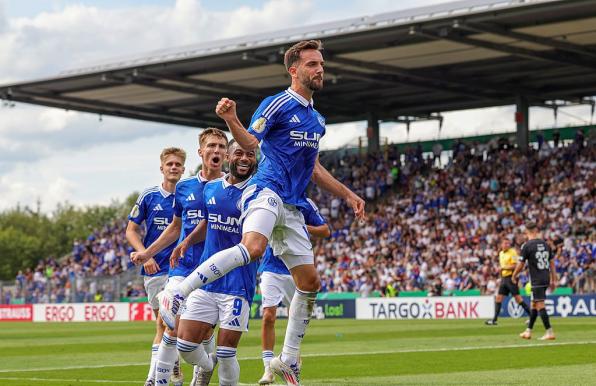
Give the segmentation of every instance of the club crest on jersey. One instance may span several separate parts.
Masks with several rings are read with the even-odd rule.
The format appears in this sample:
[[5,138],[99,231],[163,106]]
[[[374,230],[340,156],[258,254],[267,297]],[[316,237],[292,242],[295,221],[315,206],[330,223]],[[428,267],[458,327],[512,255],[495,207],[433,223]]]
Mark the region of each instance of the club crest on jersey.
[[130,213],[130,216],[134,218],[138,217],[140,213],[140,210],[138,205],[134,205]]
[[261,117],[254,121],[251,127],[255,132],[259,133],[263,132],[266,126],[267,119],[265,117]]
[[277,200],[275,198],[271,197],[269,197],[268,200],[269,205],[273,206],[271,207],[275,207],[279,204],[277,204]]

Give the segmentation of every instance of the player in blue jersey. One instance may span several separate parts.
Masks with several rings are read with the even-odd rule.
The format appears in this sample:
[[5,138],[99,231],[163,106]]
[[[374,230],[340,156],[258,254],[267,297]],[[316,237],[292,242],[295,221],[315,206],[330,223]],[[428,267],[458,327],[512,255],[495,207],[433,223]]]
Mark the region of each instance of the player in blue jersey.
[[[163,176],[161,185],[149,188],[142,192],[128,216],[128,223],[126,231],[126,237],[130,245],[137,251],[142,251],[158,238],[172,220],[173,216],[173,204],[175,187],[185,170],[184,166],[186,158],[185,150],[171,147],[163,150],[160,155],[160,170]],[[150,367],[145,385],[153,385],[155,380],[155,367],[157,359],[157,353],[164,331],[163,323],[158,313],[159,303],[156,295],[164,289],[168,276],[169,258],[176,244],[172,243],[144,264],[140,271],[144,278],[144,285],[148,300],[156,317],[156,333],[153,341]],[[142,226],[145,222],[145,236],[142,238]]]
[[[239,379],[239,366],[236,356],[236,350],[243,331],[247,331],[250,308],[255,291],[256,284],[257,262],[235,268],[222,277],[191,293],[186,302],[186,308],[181,314],[178,332],[178,349],[181,355],[188,363],[200,366],[203,374],[198,380],[197,385],[208,385],[215,365],[219,362],[219,379],[221,385],[236,385]],[[225,177],[209,182],[203,189],[206,217],[187,239],[177,246],[172,255],[172,264],[177,265],[177,256],[181,255],[195,243],[204,239],[203,262],[219,251],[235,246],[241,239],[239,202],[250,178],[256,167],[255,150],[245,151],[233,140],[228,147],[228,155],[230,172]],[[211,332],[211,327],[218,322],[220,326],[217,338],[217,354],[208,356],[200,344]]]
[[[259,265],[260,281],[260,286],[262,297],[262,325],[261,329],[262,347],[262,356],[264,367],[264,373],[258,383],[263,385],[275,382],[275,376],[270,367],[270,363],[274,356],[275,334],[275,324],[278,305],[282,302],[288,309],[296,288],[292,276],[282,260],[274,255],[272,250],[269,246]],[[308,204],[300,208],[305,220],[306,227],[311,237],[326,238],[330,236],[331,232],[327,223],[312,200],[307,199]]]
[[[131,257],[135,263],[143,263],[177,240],[181,241],[192,232],[199,222],[204,218],[205,206],[203,199],[203,188],[207,182],[221,177],[223,163],[226,155],[228,141],[224,132],[215,128],[208,128],[199,135],[199,148],[198,153],[202,160],[202,167],[197,175],[180,180],[176,186],[174,201],[174,216],[171,223],[157,240],[152,243],[145,251],[133,253]],[[176,373],[172,374],[176,360],[178,356],[176,348],[176,320],[163,319],[167,327],[159,348],[156,369],[156,384],[167,384],[170,378],[177,384],[181,384],[182,377]],[[177,266],[169,271],[169,277],[165,289],[175,286],[179,283],[199,265],[203,249],[203,243],[199,243],[188,250]],[[205,340],[205,346],[208,351],[213,351],[211,340]]]
[[193,290],[221,277],[231,270],[262,257],[269,242],[275,252],[284,262],[293,276],[297,289],[292,300],[282,354],[271,361],[271,368],[285,379],[287,384],[298,385],[300,371],[298,361],[300,346],[310,319],[320,281],[313,263],[312,245],[304,228],[304,219],[298,208],[305,204],[305,189],[311,180],[321,188],[345,200],[354,211],[357,218],[365,219],[364,201],[332,176],[320,163],[318,157],[319,141],[325,132],[325,119],[313,107],[312,94],[323,87],[324,62],[321,52],[321,42],[312,40],[299,42],[285,52],[284,62],[291,79],[291,86],[280,93],[264,99],[252,117],[250,129],[246,130],[237,116],[235,102],[227,98],[222,98],[216,108],[216,114],[224,120],[235,139],[244,150],[256,149],[260,144],[263,156],[258,169],[241,199],[243,237],[240,244],[214,254],[176,288],[166,290],[160,300],[160,311],[165,321],[166,315],[170,318],[178,311],[179,305]]

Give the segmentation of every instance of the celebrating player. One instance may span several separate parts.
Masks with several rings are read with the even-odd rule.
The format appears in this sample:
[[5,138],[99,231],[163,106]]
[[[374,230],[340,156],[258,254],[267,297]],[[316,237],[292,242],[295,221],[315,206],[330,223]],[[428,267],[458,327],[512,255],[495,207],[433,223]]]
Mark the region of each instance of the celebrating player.
[[297,289],[292,299],[282,354],[271,361],[271,369],[282,376],[288,384],[299,385],[299,374],[298,353],[309,322],[320,282],[313,261],[312,245],[304,228],[304,219],[298,208],[306,204],[305,191],[310,180],[329,192],[346,200],[358,219],[365,219],[364,201],[332,176],[318,161],[319,140],[325,133],[325,120],[313,107],[312,94],[323,87],[324,64],[320,41],[301,41],[286,51],[284,61],[292,81],[289,89],[265,99],[253,115],[249,131],[245,129],[237,116],[235,101],[222,97],[216,108],[216,112],[226,123],[235,139],[243,149],[254,150],[260,144],[264,156],[241,200],[242,241],[237,245],[219,252],[212,256],[176,288],[166,290],[160,301],[160,311],[164,321],[171,320],[179,309],[179,305],[194,289],[199,288],[221,277],[234,268],[247,264],[263,255],[269,241],[274,251],[284,262],[293,276]]
[[490,325],[497,325],[497,320],[501,309],[503,298],[510,294],[514,297],[516,302],[525,310],[528,315],[530,314],[530,310],[528,306],[520,295],[518,286],[514,284],[511,278],[513,270],[515,269],[518,258],[518,251],[511,245],[511,241],[508,237],[503,237],[501,243],[501,250],[499,253],[499,262],[501,270],[501,281],[498,293],[496,297],[495,306],[495,313],[493,319],[485,321],[485,324]]
[[[131,211],[126,231],[126,238],[135,251],[143,251],[161,235],[173,218],[173,208],[174,192],[176,184],[180,179],[185,169],[186,152],[178,148],[170,147],[163,150],[160,155],[160,170],[163,175],[163,180],[160,186],[151,187],[142,192]],[[146,262],[141,269],[141,274],[144,278],[144,286],[148,297],[148,301],[151,306],[156,317],[156,333],[153,340],[151,360],[149,371],[145,385],[153,385],[155,381],[155,369],[159,344],[161,342],[164,331],[163,323],[158,313],[159,303],[156,295],[163,290],[168,278],[169,258],[175,246],[173,242]],[[146,229],[145,237],[141,237],[142,231],[141,226],[144,221]]]
[[[199,173],[195,176],[180,180],[176,186],[174,202],[174,216],[171,223],[157,240],[150,245],[145,251],[133,253],[131,257],[135,263],[143,263],[176,240],[182,241],[190,233],[204,217],[205,208],[203,200],[203,190],[206,182],[222,177],[222,167],[227,148],[227,137],[221,130],[214,128],[208,128],[199,135],[199,148],[198,153],[202,160],[202,167]],[[159,348],[157,365],[156,384],[166,384],[170,378],[178,355],[176,348],[176,320],[169,323],[165,320],[167,328]],[[203,243],[199,243],[190,248],[177,266],[169,271],[169,278],[165,288],[173,287],[187,276],[198,266],[203,249]],[[213,352],[210,340],[205,340],[206,351]]]
[[[271,247],[267,247],[266,252],[259,266],[261,277],[260,285],[262,297],[262,305],[263,309],[261,333],[262,341],[262,356],[264,367],[264,373],[258,384],[269,384],[274,382],[275,376],[270,367],[270,363],[274,356],[275,334],[275,324],[278,305],[282,303],[287,307],[289,307],[296,288],[290,272],[282,261],[274,255]],[[307,199],[308,204],[300,209],[305,219],[305,224],[310,235],[319,238],[325,238],[330,236],[331,232],[329,227],[312,200]]]
[[513,282],[517,284],[518,276],[523,269],[528,265],[531,284],[531,305],[530,320],[528,326],[525,331],[520,334],[520,337],[524,339],[531,339],[531,335],[534,324],[539,313],[546,331],[541,340],[554,340],[555,338],[544,303],[546,296],[546,290],[548,286],[553,291],[556,284],[556,276],[553,255],[550,247],[541,237],[541,235],[535,223],[530,223],[526,225],[526,234],[528,241],[522,246],[521,257],[513,273]]
[[[235,268],[220,278],[191,293],[186,302],[186,308],[181,315],[179,324],[177,346],[181,356],[189,363],[201,367],[201,375],[197,380],[197,385],[208,385],[215,365],[219,363],[219,377],[220,385],[235,385],[239,382],[240,367],[235,354],[243,331],[247,331],[250,308],[255,292],[256,283],[257,261],[253,263]],[[207,183],[203,191],[205,205],[205,220],[177,247],[172,256],[172,264],[177,265],[177,257],[197,241],[205,238],[202,261],[206,260],[212,255],[235,245],[241,241],[239,201],[256,166],[255,150],[243,150],[236,141],[231,141],[228,150],[230,172],[224,177]],[[205,338],[210,336],[212,325],[220,324],[217,340],[217,354],[208,356],[200,344]],[[204,232],[206,224],[206,236]]]

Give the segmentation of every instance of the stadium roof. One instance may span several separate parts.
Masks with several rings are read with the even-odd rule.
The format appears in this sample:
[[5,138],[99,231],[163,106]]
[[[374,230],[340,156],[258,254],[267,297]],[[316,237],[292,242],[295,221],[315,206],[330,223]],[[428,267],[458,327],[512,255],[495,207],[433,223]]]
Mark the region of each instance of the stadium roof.
[[198,127],[222,125],[213,112],[216,101],[224,95],[238,100],[240,117],[246,121],[262,97],[276,92],[290,84],[283,65],[283,52],[294,42],[305,39],[322,39],[325,45],[326,77],[325,89],[316,95],[315,103],[330,123],[364,120],[371,116],[386,121],[398,121],[405,116],[425,117],[438,112],[512,104],[521,96],[534,105],[544,105],[546,101],[562,100],[579,102],[585,96],[596,95],[596,2],[592,0],[537,0],[533,1],[495,0],[467,0],[298,28],[159,51],[65,72],[55,77],[29,82],[0,86],[0,98],[10,100],[67,109]]

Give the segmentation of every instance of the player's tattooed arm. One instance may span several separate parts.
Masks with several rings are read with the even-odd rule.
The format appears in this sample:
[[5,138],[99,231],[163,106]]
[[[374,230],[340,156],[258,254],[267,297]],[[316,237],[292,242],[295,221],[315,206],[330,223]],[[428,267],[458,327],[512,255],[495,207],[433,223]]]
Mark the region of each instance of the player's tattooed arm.
[[201,220],[192,232],[179,244],[175,248],[172,252],[170,259],[170,266],[173,268],[178,265],[178,260],[184,256],[189,248],[193,245],[200,242],[204,241],[206,236],[207,223],[206,220]]
[[317,185],[328,192],[345,200],[354,211],[356,217],[361,220],[366,220],[365,205],[365,201],[329,173],[320,163],[318,157],[314,167],[312,178],[312,181]]
[[136,264],[143,264],[165,248],[175,242],[179,237],[181,229],[181,218],[177,216],[174,216],[172,221],[162,233],[157,240],[156,240],[145,250],[131,253],[131,261]]
[[237,115],[235,101],[228,98],[222,98],[218,103],[215,110],[216,114],[225,121],[234,138],[243,149],[248,150],[254,150],[258,147],[259,141],[254,135],[250,134],[242,124]]

